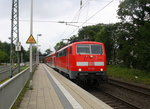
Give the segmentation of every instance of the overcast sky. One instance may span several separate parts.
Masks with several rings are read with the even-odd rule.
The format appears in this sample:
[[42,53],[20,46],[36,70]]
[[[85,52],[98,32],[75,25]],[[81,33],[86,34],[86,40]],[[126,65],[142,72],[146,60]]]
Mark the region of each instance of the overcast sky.
[[[77,34],[78,30],[84,26],[88,25],[92,25],[100,23],[114,23],[119,21],[117,18],[117,11],[119,3],[119,0],[113,0],[106,8],[105,6],[112,0],[82,0],[83,3],[82,4],[83,6],[80,11],[80,2],[81,0],[33,0],[34,2],[34,18],[33,18],[35,22],[33,24],[33,35],[36,40],[37,38],[37,34],[42,34],[42,35],[39,39],[40,50],[43,52],[47,49],[49,48],[53,50],[55,50],[53,48],[57,42],[70,37],[75,34]],[[26,42],[30,34],[30,4],[31,0],[19,0],[19,20],[20,18],[19,27],[20,40],[21,42],[23,47],[27,50],[29,46]],[[5,42],[3,41],[10,42],[8,38],[10,37],[11,33],[11,8],[12,0],[0,0],[0,41]],[[71,24],[74,25],[80,26],[79,28],[75,26],[71,26],[61,23],[57,23],[58,21],[75,22],[86,22],[84,21],[88,20],[85,24],[81,26],[81,24],[83,23]],[[99,11],[100,9],[101,11],[95,15],[94,14]],[[89,21],[88,19],[92,16],[93,16]]]

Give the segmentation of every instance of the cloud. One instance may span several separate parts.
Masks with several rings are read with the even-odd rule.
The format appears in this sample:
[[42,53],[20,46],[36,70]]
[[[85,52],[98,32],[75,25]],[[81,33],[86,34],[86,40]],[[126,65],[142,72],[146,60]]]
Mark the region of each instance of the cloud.
[[[34,17],[38,19],[50,19],[55,18],[60,16],[64,16],[72,13],[73,12],[71,11],[76,9],[76,5],[78,2],[78,0],[34,0]],[[30,0],[25,0],[23,1],[24,0],[20,1],[20,15],[22,19],[25,18],[23,19],[29,18],[30,12]]]
[[11,0],[0,0],[0,19],[8,19],[8,16],[10,20],[11,17],[11,2],[12,4]]
[[[87,0],[85,0],[83,0],[83,6],[84,5],[81,11],[79,11],[80,5],[80,0],[33,0],[34,2],[34,20],[47,21],[76,21],[83,22],[85,21],[109,2],[112,0],[88,0],[89,1],[90,2],[85,5],[84,4],[85,4]],[[68,26],[64,24],[45,22],[34,22],[33,34],[36,40],[37,34],[42,34],[42,35],[39,39],[39,44],[42,46],[40,47],[42,51],[43,52],[50,47],[53,48],[57,42],[64,38],[68,38],[72,36],[73,34],[77,34],[76,30],[72,35],[71,33],[77,28],[72,26]],[[0,0],[0,26],[1,24],[0,28],[0,40],[10,42],[7,37],[10,37],[11,27],[11,20],[10,22],[11,16],[11,7],[12,0]],[[118,0],[114,0],[114,2],[112,3],[106,8],[102,11],[96,15],[90,20],[89,19],[88,23],[95,23],[93,24],[100,23],[107,23],[116,22],[116,12],[119,2]],[[31,0],[19,0],[19,14],[20,20],[30,20],[30,4]],[[30,46],[26,44],[26,40],[27,40],[30,34],[30,22],[26,22],[20,21],[20,40],[23,46],[27,49]],[[90,25],[86,23],[82,26]],[[82,25],[80,24],[73,24],[76,25]]]

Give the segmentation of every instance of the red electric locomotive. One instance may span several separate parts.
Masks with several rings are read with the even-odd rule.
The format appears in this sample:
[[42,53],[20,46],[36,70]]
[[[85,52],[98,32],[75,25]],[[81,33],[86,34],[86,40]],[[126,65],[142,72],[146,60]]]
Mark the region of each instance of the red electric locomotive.
[[46,62],[50,64],[49,65],[68,75],[70,79],[78,79],[83,81],[92,80],[100,81],[100,80],[104,81],[106,78],[106,56],[104,44],[102,43],[90,41],[83,41],[81,42],[75,42],[66,46],[54,53],[46,57]]

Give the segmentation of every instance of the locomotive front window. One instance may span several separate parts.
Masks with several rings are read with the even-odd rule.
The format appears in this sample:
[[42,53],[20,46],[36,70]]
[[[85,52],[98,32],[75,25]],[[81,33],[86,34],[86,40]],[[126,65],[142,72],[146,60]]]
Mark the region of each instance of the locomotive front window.
[[91,45],[91,54],[103,54],[102,50],[102,46],[100,45]]
[[93,44],[78,44],[77,47],[77,53],[80,54],[102,54],[103,53],[102,50],[102,46],[101,45]]
[[77,45],[77,53],[82,54],[90,54],[90,46],[88,45],[83,44],[81,45]]

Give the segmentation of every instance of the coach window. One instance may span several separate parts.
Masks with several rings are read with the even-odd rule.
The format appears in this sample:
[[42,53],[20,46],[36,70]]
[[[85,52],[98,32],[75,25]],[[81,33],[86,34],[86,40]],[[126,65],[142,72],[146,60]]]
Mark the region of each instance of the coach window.
[[61,50],[61,56],[65,55],[64,54],[63,50],[62,52]]
[[58,52],[58,55],[56,56],[60,57],[61,56],[61,52]]
[[63,56],[63,52],[61,50],[59,54],[60,57]]
[[62,52],[62,56],[66,56],[67,50],[68,49],[64,49]]
[[68,55],[67,54],[67,49],[68,48],[64,49],[64,56]]
[[56,57],[58,57],[58,51],[56,54]]
[[72,54],[72,47],[70,47],[70,52],[68,53]]

